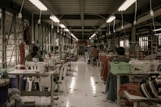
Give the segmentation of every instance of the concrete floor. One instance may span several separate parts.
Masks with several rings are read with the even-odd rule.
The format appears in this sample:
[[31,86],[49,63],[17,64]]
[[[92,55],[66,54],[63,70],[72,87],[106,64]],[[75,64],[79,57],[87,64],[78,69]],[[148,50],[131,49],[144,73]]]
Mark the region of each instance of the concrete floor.
[[[106,95],[103,93],[105,89],[105,86],[100,76],[100,70],[95,66],[88,64],[87,65],[87,60],[86,62],[82,56],[77,62],[72,62],[72,66],[71,66],[73,73],[72,71],[70,76],[67,76],[67,82],[68,94],[62,93],[57,94],[56,98],[58,97],[59,99],[54,101],[54,105],[51,106],[53,107],[117,107],[117,104],[115,103],[111,103],[106,100]],[[37,106],[35,107],[51,107],[47,105],[50,105],[50,97],[42,96],[44,97],[30,96],[24,96],[23,98],[22,96],[22,101],[35,101]],[[144,104],[140,106],[143,107],[152,107]],[[161,107],[160,105],[156,106],[156,104],[154,107]],[[127,107],[125,106],[119,106],[122,107]]]

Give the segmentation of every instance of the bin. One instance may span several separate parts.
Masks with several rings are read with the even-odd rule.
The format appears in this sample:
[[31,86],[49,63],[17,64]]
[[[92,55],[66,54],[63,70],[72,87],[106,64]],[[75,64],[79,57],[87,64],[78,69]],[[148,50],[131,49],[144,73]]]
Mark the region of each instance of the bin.
[[5,103],[7,102],[8,96],[8,84],[7,86],[1,87],[0,88],[0,107],[4,107]]
[[131,65],[129,63],[123,62],[110,62],[111,72],[115,74],[117,74],[130,73],[131,71]]
[[[19,77],[20,83],[20,88],[21,92],[23,90],[25,90],[26,82],[26,80],[22,79],[25,77],[21,76]],[[16,85],[16,76],[12,76],[14,77],[10,77],[10,88],[17,88]]]

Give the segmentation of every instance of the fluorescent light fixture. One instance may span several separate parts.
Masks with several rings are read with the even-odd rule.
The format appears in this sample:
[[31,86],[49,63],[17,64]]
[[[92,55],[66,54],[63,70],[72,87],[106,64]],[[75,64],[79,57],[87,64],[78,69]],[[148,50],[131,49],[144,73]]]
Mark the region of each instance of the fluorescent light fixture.
[[75,37],[73,33],[71,33],[71,36],[78,41],[78,38]]
[[56,23],[59,23],[61,21],[55,16],[50,16],[50,19]]
[[59,24],[60,27],[64,29],[65,27],[65,25],[63,24]]
[[161,33],[157,33],[153,35],[160,36],[161,34]]
[[152,30],[155,32],[158,31],[161,31],[161,28],[157,29]]
[[110,16],[106,21],[106,23],[110,23],[117,18],[114,16]]
[[95,33],[88,39],[92,39],[96,34]]
[[28,0],[32,3],[38,8],[42,11],[47,11],[47,8],[41,1],[37,0]]
[[22,18],[22,13],[18,13],[18,18]]
[[67,29],[63,29],[67,32],[69,32],[69,29],[65,28]]
[[118,11],[124,11],[128,9],[126,8],[129,8],[132,4],[136,2],[136,0],[126,0],[118,9]]

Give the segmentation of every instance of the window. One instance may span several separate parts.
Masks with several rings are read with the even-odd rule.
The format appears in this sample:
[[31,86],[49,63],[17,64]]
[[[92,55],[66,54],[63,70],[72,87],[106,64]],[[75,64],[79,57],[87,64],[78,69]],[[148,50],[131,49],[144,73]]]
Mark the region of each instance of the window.
[[139,46],[140,46],[142,51],[147,50],[148,50],[148,37],[147,36],[145,37],[139,37]]
[[120,40],[120,47],[124,47],[124,41],[122,40]]
[[128,39],[124,39],[120,41],[120,47],[128,48],[130,45],[129,44],[129,40]]
[[158,43],[160,47],[161,44],[161,33],[158,37]]

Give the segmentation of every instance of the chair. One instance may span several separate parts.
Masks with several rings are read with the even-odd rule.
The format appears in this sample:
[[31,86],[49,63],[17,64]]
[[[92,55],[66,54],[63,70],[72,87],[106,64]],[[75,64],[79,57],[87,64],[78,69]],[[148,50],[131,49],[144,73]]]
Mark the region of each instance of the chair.
[[25,65],[21,64],[17,64],[19,65],[15,65],[15,69],[20,69],[18,70],[22,69],[25,69]]
[[68,94],[67,82],[66,78],[67,72],[68,63],[67,63],[63,64],[63,65],[60,70],[58,84],[58,89],[60,89],[60,84],[62,84],[64,92],[67,94]]
[[45,75],[47,76],[41,76],[40,79],[39,84],[40,88],[39,86],[40,90],[41,91],[45,91],[46,87],[48,92],[49,91],[51,90],[51,76],[49,75]]
[[[46,87],[49,92],[51,89],[51,76],[49,75],[42,75],[44,76],[40,76],[40,78],[35,78],[38,79],[34,81],[37,82],[38,82],[40,91],[44,91]],[[45,62],[37,62],[36,64],[38,68],[37,70],[41,72],[47,72],[48,70],[47,66],[49,65]]]
[[25,68],[28,70],[37,70],[37,67],[35,62],[30,61],[26,61],[25,64]]
[[46,71],[47,69],[48,64],[45,62],[36,62],[37,70],[41,72],[48,72]]
[[[32,76],[30,77],[25,78],[27,79],[26,89],[27,91],[31,91],[32,89],[32,85],[35,78],[35,77]],[[28,70],[37,70],[37,66],[36,66],[35,62],[27,61],[25,63],[25,68]]]

